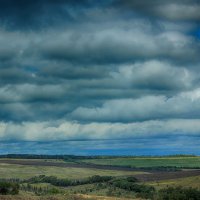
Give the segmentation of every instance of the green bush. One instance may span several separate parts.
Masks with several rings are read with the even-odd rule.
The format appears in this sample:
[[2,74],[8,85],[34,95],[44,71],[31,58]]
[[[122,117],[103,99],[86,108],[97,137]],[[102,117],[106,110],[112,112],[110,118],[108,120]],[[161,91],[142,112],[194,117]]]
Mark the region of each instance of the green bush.
[[113,178],[110,176],[97,176],[99,175],[92,176],[88,178],[78,180],[60,179],[54,176],[50,176],[40,175],[41,176],[36,176],[24,181],[24,182],[31,183],[49,183],[55,186],[61,186],[63,187],[74,186],[87,184],[98,183],[102,183],[110,181]]
[[19,193],[19,184],[15,183],[7,182],[0,182],[0,194],[3,195],[7,195],[11,194],[9,195],[14,195]]
[[59,189],[55,188],[52,188],[48,190],[48,193],[51,194],[58,194],[60,192]]
[[168,187],[170,188],[166,188],[159,191],[158,198],[156,199],[161,200],[199,200],[200,198],[200,190],[199,190],[192,188],[186,188],[178,187],[174,188],[172,187]]
[[129,192],[133,192],[137,194],[137,197],[148,198],[148,199],[152,199],[155,193],[155,188],[151,186],[146,185],[137,183],[137,179],[136,179],[129,177],[127,178],[121,179],[117,179],[110,182],[111,185],[118,188],[129,191]]
[[138,182],[137,178],[133,177],[128,177],[125,179],[129,182],[134,182],[132,183]]

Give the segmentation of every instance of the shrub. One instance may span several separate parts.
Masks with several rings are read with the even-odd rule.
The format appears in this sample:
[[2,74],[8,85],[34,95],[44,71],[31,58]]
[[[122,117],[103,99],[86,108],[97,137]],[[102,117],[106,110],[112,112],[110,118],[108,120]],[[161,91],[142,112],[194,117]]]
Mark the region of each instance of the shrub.
[[164,189],[163,189],[159,191],[159,194],[157,199],[160,200],[199,200],[200,198],[200,190],[199,190],[192,188],[184,188],[180,187],[172,188],[174,187],[169,187]]
[[5,195],[10,195],[8,194],[13,195],[20,193],[19,192],[19,184],[15,183],[7,182],[0,182],[0,194]]
[[133,177],[127,177],[126,181],[127,180],[129,182],[134,182],[132,183],[138,182],[137,178]]
[[139,197],[146,198],[153,198],[155,192],[155,188],[151,186],[140,184],[136,183],[137,179],[132,178],[128,177],[130,178],[120,179],[113,180],[112,182],[109,183],[115,187],[132,192],[137,193],[138,198]]

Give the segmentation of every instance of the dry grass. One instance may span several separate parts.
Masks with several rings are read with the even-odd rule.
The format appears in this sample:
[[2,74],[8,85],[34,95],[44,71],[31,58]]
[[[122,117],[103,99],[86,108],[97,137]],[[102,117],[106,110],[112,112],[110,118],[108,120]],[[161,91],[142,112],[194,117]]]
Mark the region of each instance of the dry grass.
[[[130,199],[124,198],[110,197],[101,196],[89,195],[88,195],[80,195],[78,196],[84,199],[91,200],[89,199],[94,200],[132,200],[129,198]],[[135,199],[131,199],[134,200],[143,200],[139,198]]]
[[84,198],[77,196],[63,196],[65,195],[61,196],[60,195],[58,196],[59,195],[53,196],[39,196],[27,195],[23,195],[5,196],[0,195],[0,200],[84,200]]
[[[0,200],[132,200],[130,199],[125,198],[109,197],[102,196],[88,195],[75,195],[67,196],[63,195],[49,196],[42,196],[42,197],[30,195],[25,194],[27,195],[21,195],[9,196],[11,195],[6,196],[0,195]],[[134,200],[143,200],[142,199],[137,199],[139,198],[135,199],[131,199]]]

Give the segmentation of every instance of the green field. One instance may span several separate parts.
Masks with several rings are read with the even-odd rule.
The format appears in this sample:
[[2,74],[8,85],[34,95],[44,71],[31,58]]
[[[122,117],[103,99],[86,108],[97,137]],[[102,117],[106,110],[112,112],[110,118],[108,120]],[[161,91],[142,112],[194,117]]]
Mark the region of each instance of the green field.
[[108,176],[122,176],[133,175],[142,173],[144,172],[133,172],[110,170],[106,170],[83,168],[65,168],[61,167],[41,166],[28,166],[12,164],[2,164],[1,162],[0,167],[0,178],[14,178],[25,179],[40,175],[53,176],[60,178],[77,179],[84,178],[95,175]]
[[134,157],[132,158],[109,158],[97,159],[93,159],[81,160],[82,162],[95,164],[102,165],[124,166],[129,166],[139,168],[158,167],[172,167],[191,168],[200,168],[200,157],[148,157],[150,158],[142,157]]

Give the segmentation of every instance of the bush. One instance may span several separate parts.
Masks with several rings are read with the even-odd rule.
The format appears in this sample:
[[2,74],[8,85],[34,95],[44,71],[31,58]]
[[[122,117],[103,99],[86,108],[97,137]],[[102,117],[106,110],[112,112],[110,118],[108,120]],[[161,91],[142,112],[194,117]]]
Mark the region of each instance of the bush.
[[5,195],[10,195],[8,194],[13,195],[20,193],[19,192],[19,184],[15,183],[7,182],[0,182],[0,194]]
[[157,199],[160,200],[199,200],[200,198],[200,190],[199,190],[192,188],[186,188],[178,187],[174,188],[172,187],[168,187],[170,188],[163,189],[159,191],[159,194]]
[[102,183],[110,181],[113,178],[110,176],[100,176],[96,175],[85,179],[75,180],[64,179],[60,179],[54,176],[50,176],[40,175],[41,176],[36,176],[29,179],[23,182],[32,183],[49,183],[55,186],[61,186],[65,187],[72,186],[88,184],[95,183]]
[[132,183],[138,182],[137,178],[133,177],[128,177],[125,179],[129,182],[134,182]]
[[140,184],[137,183],[137,179],[132,178],[128,177],[130,178],[120,179],[113,180],[112,182],[109,183],[115,187],[132,192],[137,193],[138,198],[139,197],[146,198],[153,198],[155,192],[155,188],[151,186]]
[[88,178],[88,180],[86,180],[86,182],[91,183],[98,183],[107,182],[111,180],[113,178],[110,176],[103,176],[95,175],[93,176]]
[[48,190],[48,193],[51,194],[58,194],[60,192],[59,189],[55,188],[52,188]]

